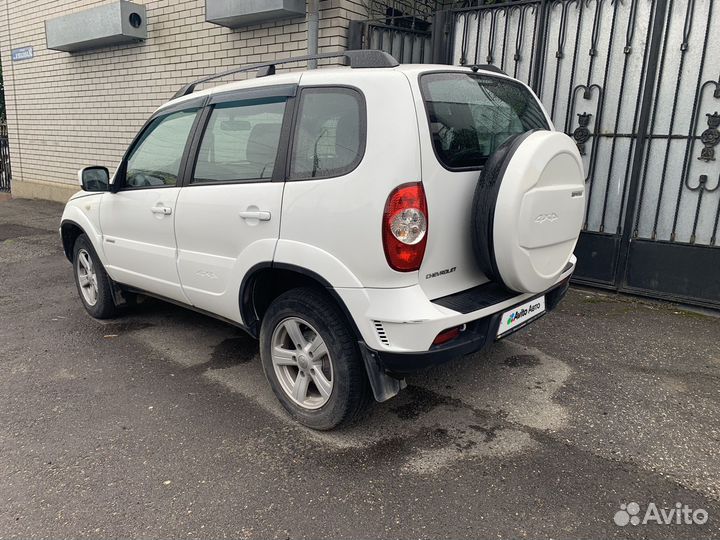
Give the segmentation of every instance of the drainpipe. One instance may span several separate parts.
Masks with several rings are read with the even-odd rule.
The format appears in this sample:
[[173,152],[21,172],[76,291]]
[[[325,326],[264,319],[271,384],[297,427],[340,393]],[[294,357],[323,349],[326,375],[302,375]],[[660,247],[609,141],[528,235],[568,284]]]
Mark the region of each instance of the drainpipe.
[[[318,53],[319,16],[318,5],[318,0],[308,0],[308,13],[307,28],[308,50],[308,55],[317,55]],[[308,69],[317,69],[317,60],[308,60]]]

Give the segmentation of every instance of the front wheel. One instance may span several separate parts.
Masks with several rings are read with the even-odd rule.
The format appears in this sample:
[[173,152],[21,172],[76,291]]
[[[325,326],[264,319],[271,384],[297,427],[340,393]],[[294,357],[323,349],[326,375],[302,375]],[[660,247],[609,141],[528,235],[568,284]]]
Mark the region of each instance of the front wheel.
[[296,420],[313,429],[328,430],[353,421],[363,412],[369,403],[369,385],[358,347],[343,314],[325,294],[312,288],[299,288],[284,293],[272,303],[263,319],[260,334],[260,350],[264,372],[275,394],[283,406]]
[[73,251],[73,264],[75,281],[82,302],[87,312],[93,317],[99,319],[112,318],[116,313],[116,307],[112,297],[111,285],[110,280],[90,241],[86,235],[82,234],[76,240]]

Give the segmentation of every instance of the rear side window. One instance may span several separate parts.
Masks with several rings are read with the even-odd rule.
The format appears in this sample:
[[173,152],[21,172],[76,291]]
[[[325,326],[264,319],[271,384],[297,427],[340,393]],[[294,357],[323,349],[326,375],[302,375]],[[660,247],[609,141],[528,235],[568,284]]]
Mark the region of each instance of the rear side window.
[[277,155],[286,101],[284,97],[259,100],[252,100],[216,105],[211,114],[200,147],[193,176],[192,183],[210,183],[268,179],[272,178]]
[[420,76],[420,83],[428,114],[432,139],[436,155],[444,166],[451,169],[464,169],[481,167],[495,150],[511,136],[534,129],[549,129],[548,123],[535,97],[522,85],[506,79],[465,73],[433,73]]
[[365,146],[365,110],[364,99],[358,91],[347,88],[307,88],[302,91],[293,142],[290,166],[290,179],[326,178],[346,174],[354,169],[363,157]]

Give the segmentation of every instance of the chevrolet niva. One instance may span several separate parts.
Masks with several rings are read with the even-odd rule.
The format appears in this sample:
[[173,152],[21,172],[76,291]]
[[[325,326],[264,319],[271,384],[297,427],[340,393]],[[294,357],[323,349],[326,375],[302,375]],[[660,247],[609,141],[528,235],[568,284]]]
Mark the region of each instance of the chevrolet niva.
[[[100,319],[116,316],[119,307],[147,294],[232,322],[258,339],[263,369],[278,400],[296,420],[314,429],[331,429],[356,419],[373,397],[384,402],[404,387],[403,375],[483,348],[552,310],[566,293],[576,260],[573,254],[585,212],[585,185],[582,161],[573,140],[556,130],[541,103],[527,86],[490,66],[402,65],[381,51],[349,51],[316,58],[345,57],[349,66],[275,74],[275,63],[245,67],[190,83],[154,113],[134,139],[112,178],[106,167],[86,167],[78,173],[83,190],[70,199],[62,216],[61,233],[65,254],[72,263],[79,296],[89,314]],[[197,91],[196,86],[221,76],[255,69],[257,77]]]

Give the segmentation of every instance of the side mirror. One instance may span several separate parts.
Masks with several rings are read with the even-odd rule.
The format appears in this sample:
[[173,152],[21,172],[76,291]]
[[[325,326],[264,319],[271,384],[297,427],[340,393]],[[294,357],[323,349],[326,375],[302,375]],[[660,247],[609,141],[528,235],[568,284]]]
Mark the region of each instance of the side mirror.
[[79,181],[84,191],[91,192],[102,192],[109,191],[109,180],[110,178],[109,171],[106,167],[100,166],[92,166],[81,169],[78,173]]

